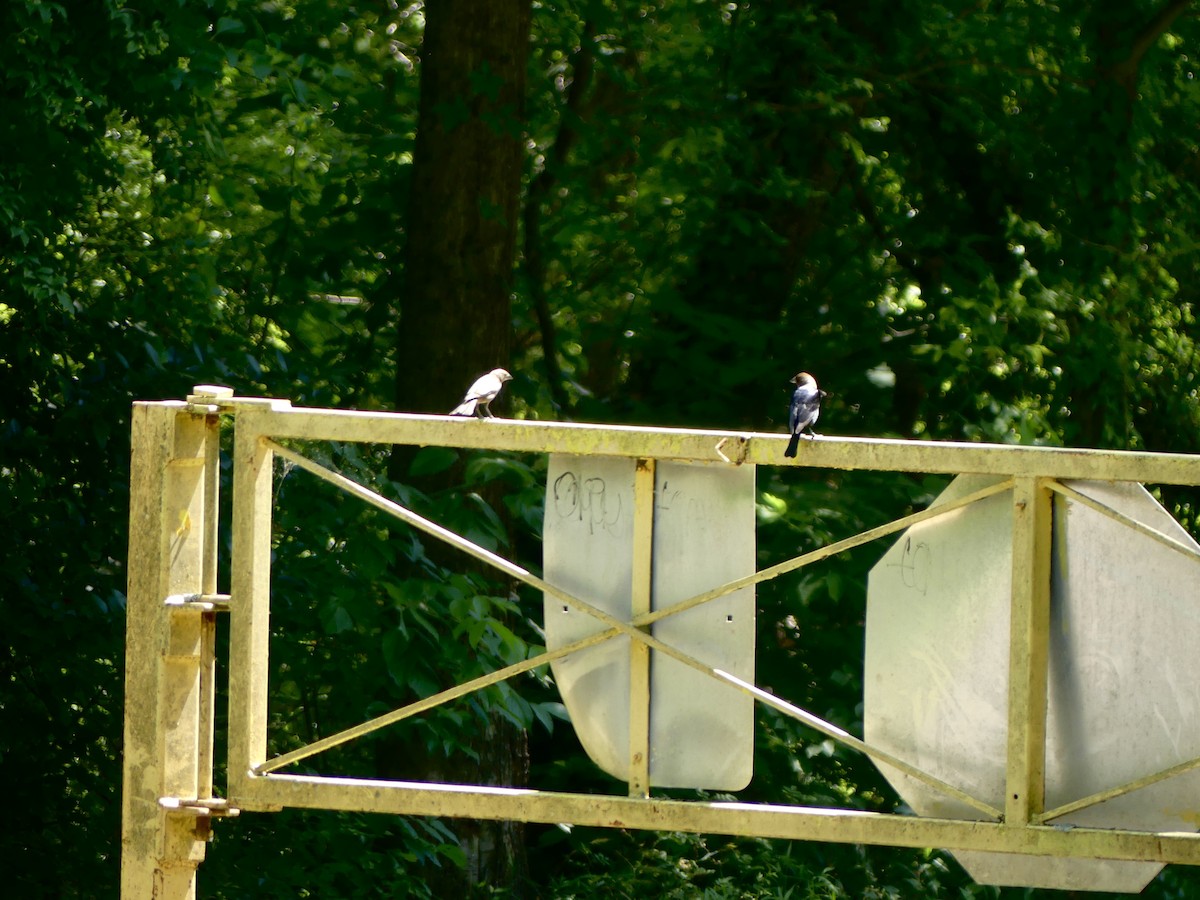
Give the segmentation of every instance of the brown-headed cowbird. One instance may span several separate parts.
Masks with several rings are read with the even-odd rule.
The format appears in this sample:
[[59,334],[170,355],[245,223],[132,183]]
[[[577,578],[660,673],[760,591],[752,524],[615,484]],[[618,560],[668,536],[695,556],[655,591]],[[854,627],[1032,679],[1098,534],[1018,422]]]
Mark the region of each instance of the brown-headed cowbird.
[[792,396],[789,412],[789,426],[791,438],[784,453],[785,457],[796,457],[800,434],[808,427],[811,437],[816,435],[811,430],[818,420],[821,400],[827,394],[818,388],[816,381],[808,372],[800,372],[791,379],[796,386]]

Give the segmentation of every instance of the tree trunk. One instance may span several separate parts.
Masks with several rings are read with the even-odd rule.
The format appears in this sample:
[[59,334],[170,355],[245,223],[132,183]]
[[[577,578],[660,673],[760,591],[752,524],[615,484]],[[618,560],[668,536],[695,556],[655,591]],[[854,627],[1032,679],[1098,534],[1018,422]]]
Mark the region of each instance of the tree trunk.
[[[406,231],[406,259],[397,352],[396,409],[404,411],[448,413],[477,375],[508,363],[512,337],[511,298],[523,163],[523,102],[531,20],[531,0],[430,0],[425,6],[426,23],[420,65],[420,103]],[[514,897],[522,896],[528,873],[522,828],[518,823],[459,820],[451,823],[468,858],[465,871],[445,866],[433,873],[435,896],[469,896],[478,883],[507,886]],[[428,777],[465,783],[522,784],[528,775],[526,735],[495,716],[488,730],[469,739],[478,753],[478,763],[462,752],[449,759],[428,761]],[[418,487],[431,492],[451,487],[462,477],[461,465],[424,481]],[[393,478],[406,478],[411,448],[397,448],[392,461]],[[503,395],[493,409],[503,410],[508,401]],[[429,547],[435,559],[441,548]],[[484,496],[497,508],[496,498]]]
[[406,261],[398,350],[396,399],[399,410],[448,412],[477,375],[507,363],[511,344],[511,289],[517,231],[523,152],[523,100],[531,16],[530,0],[437,0],[426,4],[426,25],[421,60],[421,93],[407,229]]

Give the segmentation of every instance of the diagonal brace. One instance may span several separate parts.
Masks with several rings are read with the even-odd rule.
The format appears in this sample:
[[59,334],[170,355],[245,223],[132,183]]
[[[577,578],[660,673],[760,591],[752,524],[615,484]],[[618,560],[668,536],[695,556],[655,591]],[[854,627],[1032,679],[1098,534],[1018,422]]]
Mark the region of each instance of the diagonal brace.
[[[520,566],[403,507],[356,482],[267,438],[268,448],[283,458],[378,508],[523,582],[595,618],[609,627],[609,631],[595,636],[597,644],[620,633],[704,674],[726,683],[831,738],[911,776],[991,817],[998,817],[1000,811],[897,757],[864,742],[845,731],[730,674],[714,668],[662,641],[632,623],[625,622],[547,582]],[[316,745],[310,745],[255,768],[259,774],[272,771],[290,762]],[[358,727],[373,726],[352,735],[343,732],[325,739],[323,749],[364,734],[388,723],[376,725],[377,719]],[[1008,488],[1009,482],[1002,482],[962,499],[970,503]],[[396,716],[392,721],[400,720],[411,706],[381,717]],[[935,510],[939,514],[958,507],[947,504]],[[563,651],[574,652],[581,648],[569,644]],[[432,701],[450,691],[426,699]],[[767,577],[775,577],[784,571],[779,571]],[[471,690],[486,686],[478,683]],[[515,671],[496,679],[509,677]],[[454,698],[446,696],[440,702]]]

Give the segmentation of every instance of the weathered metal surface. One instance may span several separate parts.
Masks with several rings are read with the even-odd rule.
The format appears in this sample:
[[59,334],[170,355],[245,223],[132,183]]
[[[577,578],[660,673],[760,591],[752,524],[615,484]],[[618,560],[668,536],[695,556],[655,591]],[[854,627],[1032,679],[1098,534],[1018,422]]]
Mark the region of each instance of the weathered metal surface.
[[[642,642],[629,641],[629,661],[630,675],[626,697],[629,714],[629,734],[627,755],[627,777],[630,797],[649,797],[651,781],[651,655],[649,646]],[[629,610],[629,617],[634,618],[651,612],[654,567],[655,493],[655,460],[638,458],[635,462],[632,502],[632,571]],[[572,665],[571,657],[565,657],[552,667],[558,672]],[[589,538],[571,542],[576,548]],[[548,646],[553,647],[555,642],[548,640]]]
[[[1200,484],[1200,456],[1194,455],[953,442],[933,442],[822,436],[803,444],[797,459],[784,459],[787,435],[759,433],[507,420],[291,407],[287,401],[252,398],[234,398],[217,403],[235,413],[252,408],[262,412],[265,429],[278,439],[331,440],[570,454],[722,462],[727,459],[757,465],[795,465],[820,468],[954,474],[962,473],[1078,479],[1099,479],[1153,483]],[[733,443],[743,450],[731,457],[727,449]]]
[[[659,462],[655,494],[653,610],[663,609],[714,586],[753,573],[756,567],[755,467]],[[654,731],[651,765],[652,783],[739,791],[750,782],[753,770],[754,698],[678,661],[655,654],[652,671]],[[708,603],[660,619],[650,626],[652,635],[730,676],[751,682],[755,679],[756,593],[751,585]]]
[[268,677],[273,454],[264,437],[263,407],[251,407],[239,409],[233,452],[233,490],[229,683],[228,793],[233,801],[243,779],[248,778],[252,769],[265,761]]
[[[1179,832],[1195,830],[1200,819],[1200,732],[1193,726],[1200,713],[1200,685],[1195,677],[1194,648],[1200,640],[1200,612],[1196,544],[1140,486],[1099,482],[1018,482],[1016,498],[997,497],[910,529],[872,570],[869,587],[864,721],[869,740],[987,800],[1004,802],[1008,825],[1049,822],[1060,826]],[[977,880],[986,883],[1119,891],[1139,891],[1159,870],[1158,864],[1075,858],[1052,861],[959,848],[954,853]],[[920,815],[976,818],[976,813],[881,765],[890,781]],[[980,478],[959,478],[937,503],[979,488]],[[1077,857],[1102,856],[1091,842],[1081,840]],[[1054,492],[1052,546],[1049,538],[1047,489]]]
[[204,857],[209,821],[161,807],[160,798],[171,796],[197,797],[211,795],[212,747],[211,614],[164,603],[170,595],[201,593],[207,581],[209,556],[204,547],[211,510],[215,508],[215,486],[205,479],[210,449],[215,442],[216,422],[184,414],[183,403],[135,404],[132,429],[129,566],[127,608],[122,817],[121,895],[126,900],[153,896],[165,900],[191,900],[195,895],[196,866]]
[[[659,609],[754,570],[754,468],[665,463],[650,467],[630,459],[552,456],[548,478],[543,546],[545,578],[617,618],[635,623]],[[734,790],[746,786],[752,770],[753,699],[738,688],[715,681],[706,669],[716,668],[753,682],[754,590],[744,588],[703,605],[660,618],[646,628],[652,637],[703,664],[694,667],[662,654],[649,655],[652,644],[620,638],[555,661],[552,669],[584,748],[601,769],[630,783],[631,796],[645,794],[644,777],[653,785]],[[552,649],[603,630],[605,624],[548,595],[544,615],[548,647]],[[649,748],[648,773],[639,772],[639,755]]]
[[571,822],[589,826],[730,834],[798,840],[890,845],[916,848],[951,847],[1057,857],[1086,853],[1115,860],[1200,864],[1200,835],[1178,833],[1147,833],[1114,829],[1066,829],[1049,826],[1013,827],[1000,823],[882,814],[850,810],[729,802],[676,801],[603,795],[541,792],[527,789],[273,774],[247,782],[243,809],[271,811],[286,807],[531,821],[547,823]]
[[1008,685],[1008,734],[1005,797],[1005,819],[1009,824],[1028,823],[1044,809],[1048,644],[1050,608],[1050,569],[1052,510],[1051,495],[1041,478],[1019,478],[1014,485],[1012,500],[1010,611]]

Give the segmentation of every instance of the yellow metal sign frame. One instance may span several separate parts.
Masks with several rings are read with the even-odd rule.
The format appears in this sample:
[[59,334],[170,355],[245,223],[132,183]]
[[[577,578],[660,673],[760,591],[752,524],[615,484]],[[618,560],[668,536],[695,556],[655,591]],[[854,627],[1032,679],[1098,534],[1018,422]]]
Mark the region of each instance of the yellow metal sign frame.
[[[936,442],[828,438],[806,441],[797,459],[783,458],[784,435],[550,423],[302,408],[280,400],[234,397],[229,389],[201,386],[187,400],[135,404],[133,414],[123,812],[122,898],[191,898],[213,816],[297,807],[747,835],[791,839],[1162,862],[1200,865],[1200,835],[1055,827],[1054,818],[1199,766],[1199,759],[1050,811],[1043,808],[1052,492],[1060,492],[1122,521],[1122,517],[1059,482],[1078,479],[1200,485],[1200,456]],[[288,440],[383,443],[636,458],[649,473],[657,460],[1000,476],[1002,481],[952,503],[921,511],[818,549],[661,609],[639,608],[627,623],[287,447]],[[761,689],[703,663],[650,635],[653,622],[1002,492],[1011,492],[1014,513],[1007,777],[1005,808],[997,809]],[[627,797],[523,789],[285,774],[278,770],[346,741],[617,635],[627,635],[642,656],[657,651],[723,681],[851,748],[897,768],[975,808],[986,821],[951,820],[835,809],[727,802],[676,801],[650,798],[644,772],[636,771]],[[604,623],[606,631],[440,693],[278,757],[266,752],[273,465],[278,456]],[[213,731],[216,616],[228,610],[230,618],[228,786],[225,799],[213,792]],[[220,417],[234,417],[231,587],[229,596],[217,594],[216,569]],[[1194,551],[1132,519],[1123,523],[1194,557]],[[634,697],[630,709],[643,708],[648,699]],[[653,502],[643,489],[639,505]]]

